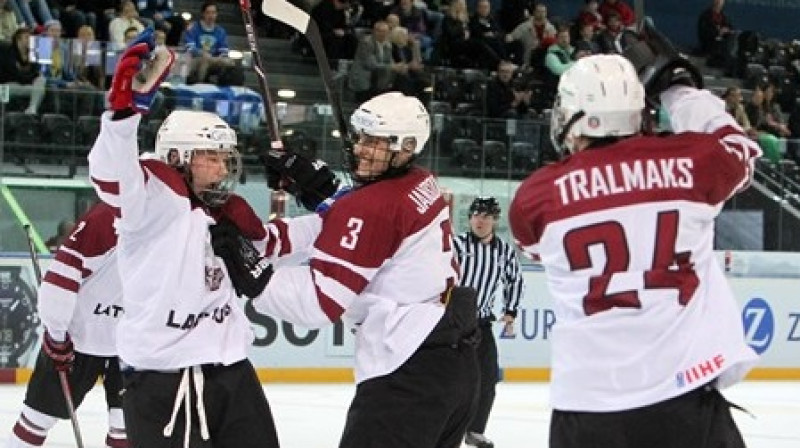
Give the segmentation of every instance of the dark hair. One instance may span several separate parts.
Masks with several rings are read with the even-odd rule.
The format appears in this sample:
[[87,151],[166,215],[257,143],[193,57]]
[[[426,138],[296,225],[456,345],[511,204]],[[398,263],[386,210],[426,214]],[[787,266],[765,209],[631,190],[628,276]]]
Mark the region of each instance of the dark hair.
[[123,37],[132,31],[136,33],[137,35],[139,34],[139,30],[137,27],[133,26],[126,28],[123,33]]
[[217,2],[213,0],[207,0],[202,3],[202,5],[200,9],[201,14],[205,12],[210,6],[214,6],[217,7]]
[[23,26],[23,27],[18,28],[13,34],[11,40],[12,44],[16,44],[16,43],[18,39],[21,34],[26,34],[31,35],[32,33],[31,29],[28,28]]

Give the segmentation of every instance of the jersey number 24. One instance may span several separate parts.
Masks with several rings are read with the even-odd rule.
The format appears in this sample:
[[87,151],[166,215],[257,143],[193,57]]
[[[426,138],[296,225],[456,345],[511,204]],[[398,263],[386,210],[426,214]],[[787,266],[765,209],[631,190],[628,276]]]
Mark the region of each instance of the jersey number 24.
[[[564,246],[572,271],[592,268],[592,262],[589,250],[591,246],[601,245],[606,253],[606,263],[602,274],[590,277],[588,291],[583,300],[584,313],[590,315],[616,307],[641,308],[638,289],[634,289],[612,293],[607,292],[610,283],[615,274],[627,272],[630,261],[629,244],[623,227],[618,221],[605,221],[591,225],[572,230],[564,236]],[[678,302],[682,305],[686,305],[694,294],[699,282],[690,260],[691,256],[690,251],[675,253],[679,214],[675,209],[658,213],[652,267],[644,272],[643,285],[644,289],[676,289],[678,293]]]

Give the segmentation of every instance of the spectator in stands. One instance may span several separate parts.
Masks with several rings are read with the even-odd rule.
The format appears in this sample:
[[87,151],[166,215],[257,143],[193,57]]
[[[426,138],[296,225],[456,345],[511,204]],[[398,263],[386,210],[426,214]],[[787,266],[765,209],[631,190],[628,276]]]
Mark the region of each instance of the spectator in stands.
[[596,39],[595,27],[593,25],[586,23],[578,24],[578,37],[574,44],[577,53],[572,57],[576,60],[584,56],[592,54],[598,54],[602,52],[599,44]]
[[137,6],[139,10],[140,16],[153,21],[155,29],[166,31],[166,45],[172,47],[179,45],[185,26],[183,18],[173,12],[173,0],[138,0]]
[[215,2],[207,1],[201,7],[201,16],[198,21],[191,24],[183,35],[187,51],[191,54],[192,58],[188,82],[209,82],[211,76],[221,77],[225,71],[235,66],[234,61],[228,57],[229,48],[227,40],[227,31],[217,23],[218,8]]
[[0,41],[5,42],[11,42],[12,37],[19,27],[16,16],[12,10],[11,6],[9,4],[8,0],[0,0]]
[[[481,54],[476,56],[477,45],[470,39],[469,22],[469,15],[465,0],[452,0],[450,4],[442,25],[442,34],[439,41],[438,46],[439,59],[442,64],[458,68],[471,67],[475,65],[474,62],[486,56]],[[493,56],[499,60],[495,54]]]
[[396,6],[391,9],[390,13],[397,15],[401,26],[406,28],[413,37],[420,42],[421,51],[425,60],[429,60],[432,52],[437,34],[440,30],[434,31],[435,27],[440,27],[442,19],[441,15],[437,15],[438,21],[429,17],[429,11],[425,8],[417,6],[413,0],[398,0]]
[[771,161],[775,163],[781,160],[783,151],[782,147],[786,143],[780,139],[790,136],[790,132],[787,126],[781,122],[779,117],[776,117],[770,109],[767,99],[767,91],[773,87],[767,82],[760,82],[754,89],[750,101],[745,108],[749,120],[752,126],[758,131],[757,140],[763,151],[763,155]]
[[577,22],[579,29],[586,25],[591,27],[594,34],[605,28],[605,20],[599,10],[599,0],[586,0],[584,6],[579,14]]
[[536,49],[542,48],[546,48],[555,41],[556,29],[553,25],[547,18],[547,8],[542,4],[537,4],[534,10],[534,14],[527,20],[521,23],[505,36],[505,42],[509,44],[517,42],[521,46],[521,50],[517,50],[522,54],[515,61],[518,65],[527,66],[532,65],[531,56]]
[[139,33],[138,27],[132,26],[124,30],[123,37],[123,47],[126,47]]
[[777,130],[776,134],[787,139],[791,134],[780,106],[776,99],[776,85],[774,81],[770,79],[765,86],[764,97],[765,108],[767,112],[767,120],[773,128]]
[[[76,56],[75,67],[77,81],[87,83],[102,91],[105,90],[105,72],[103,64],[101,63],[100,44],[96,41],[94,31],[92,27],[88,25],[84,25],[77,31],[77,37],[74,48],[80,49]],[[103,106],[99,103],[97,111]]]
[[54,19],[46,24],[46,36],[52,40],[52,58],[51,63],[43,66],[42,73],[46,79],[47,87],[53,90],[54,109],[58,112],[72,115],[75,110],[84,111],[89,114],[93,114],[102,92],[95,86],[89,82],[79,79],[74,65],[70,63],[70,53],[67,43],[62,40],[62,27],[59,21]]
[[31,31],[27,28],[18,28],[12,36],[10,44],[0,44],[0,83],[8,85],[10,97],[30,97],[25,113],[33,115],[37,114],[45,95],[46,80],[40,73],[39,65],[30,59],[30,43]]
[[356,101],[360,103],[365,101],[372,97],[389,90],[396,73],[402,73],[407,72],[407,66],[403,63],[394,63],[392,57],[392,45],[389,39],[389,25],[384,21],[378,21],[373,24],[373,30],[371,34],[363,37],[359,42],[348,77],[348,86],[354,93]]
[[758,131],[752,127],[752,126],[744,106],[742,103],[743,99],[741,88],[734,86],[727,88],[721,97],[725,101],[726,107],[726,111],[732,116],[749,137],[756,139],[758,135]]
[[572,57],[576,50],[571,45],[570,29],[568,25],[559,25],[556,37],[556,43],[552,44],[548,49],[545,58],[545,65],[548,75],[545,82],[549,87],[555,88],[562,73],[572,66],[575,61]]
[[390,12],[386,16],[384,20],[388,25],[389,29],[390,33],[395,27],[401,26],[400,19],[398,15]]
[[136,28],[140,32],[144,30],[145,26],[140,19],[138,11],[135,4],[132,0],[124,0],[120,3],[118,16],[112,20],[109,25],[109,42],[113,45],[120,49],[124,47],[125,40],[124,35],[126,30],[132,27]]
[[348,12],[350,5],[348,0],[321,0],[311,10],[311,15],[317,23],[326,53],[330,60],[333,68],[337,65],[339,59],[353,59],[358,42],[354,34],[354,27],[350,19]]
[[724,5],[724,0],[712,0],[711,5],[702,12],[698,18],[697,25],[697,32],[701,53],[707,56],[707,66],[731,69],[735,66],[736,55],[735,57],[736,34],[728,17],[723,11]]
[[606,27],[597,35],[596,40],[598,42],[601,52],[607,54],[621,54],[623,50],[622,39],[625,31],[620,16],[615,12],[611,12],[607,18]]
[[491,10],[491,4],[489,0],[478,0],[475,13],[470,16],[469,25],[470,38],[487,49],[492,51],[496,56],[487,61],[479,61],[482,67],[490,70],[494,69],[497,65],[486,65],[498,59],[506,59],[507,56],[504,33],[493,16]]
[[53,17],[46,1],[47,0],[10,0],[9,3],[17,18],[17,23],[23,23],[37,34],[45,30],[45,24],[53,19]]
[[399,26],[390,31],[390,39],[392,46],[392,59],[394,64],[400,64],[405,66],[405,71],[396,71],[393,83],[393,89],[401,92],[406,95],[417,97],[423,104],[427,104],[429,99],[426,97],[425,90],[430,84],[426,77],[420,46],[419,42],[412,38],[409,32],[405,27]]
[[632,8],[622,0],[603,0],[599,7],[599,11],[603,18],[605,23],[607,24],[612,13],[616,13],[618,15],[621,22],[624,27],[635,27],[635,15]]
[[524,116],[528,113],[532,97],[532,92],[529,86],[516,83],[514,77],[517,67],[509,61],[501,61],[498,66],[496,75],[489,80],[486,87],[486,113],[489,118],[516,118]]
[[72,38],[76,37],[80,28],[85,25],[90,25],[93,29],[96,25],[96,18],[95,14],[91,12],[87,13],[78,8],[76,0],[49,0],[51,11],[54,17],[60,21],[64,29],[64,37],[68,38]]

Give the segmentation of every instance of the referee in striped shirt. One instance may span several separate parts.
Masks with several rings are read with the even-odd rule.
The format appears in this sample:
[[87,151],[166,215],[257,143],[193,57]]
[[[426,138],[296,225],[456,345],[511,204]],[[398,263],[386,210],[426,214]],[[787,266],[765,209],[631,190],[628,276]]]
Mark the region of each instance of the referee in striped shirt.
[[461,276],[460,285],[475,288],[477,295],[478,322],[481,329],[481,341],[477,351],[481,373],[480,395],[476,414],[467,428],[465,444],[481,448],[493,448],[493,444],[484,434],[488,419],[495,397],[495,386],[499,379],[498,374],[499,369],[497,348],[492,329],[492,322],[496,320],[493,312],[495,296],[502,283],[503,304],[501,321],[506,325],[505,332],[513,332],[513,324],[517,314],[517,309],[524,290],[524,285],[519,263],[513,247],[495,235],[495,229],[500,213],[500,206],[494,197],[478,197],[472,203],[469,209],[469,218],[470,230],[455,237],[454,242],[455,253],[461,268]]

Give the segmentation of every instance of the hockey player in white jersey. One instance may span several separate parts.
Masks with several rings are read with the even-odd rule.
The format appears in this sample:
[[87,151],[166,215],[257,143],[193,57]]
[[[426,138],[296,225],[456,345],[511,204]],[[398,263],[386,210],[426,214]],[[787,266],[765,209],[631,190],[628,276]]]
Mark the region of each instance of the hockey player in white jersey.
[[[614,447],[619,448],[742,448],[745,444],[720,390],[741,380],[758,359],[746,343],[739,308],[713,253],[714,221],[726,200],[748,186],[760,151],[725,110],[724,104],[709,91],[699,89],[701,79],[692,65],[677,55],[668,43],[653,30],[638,44],[650,47],[630,55],[639,70],[621,55],[600,55],[583,58],[560,77],[552,124],[553,142],[567,154],[565,158],[532,174],[518,189],[510,207],[510,224],[514,237],[526,253],[539,255],[545,268],[557,318],[552,337],[551,403],[554,409],[550,429],[550,448]],[[640,135],[645,96],[654,104],[660,101],[669,113],[675,136]]]
[[[209,228],[223,222],[236,229],[249,246],[263,252],[268,244],[281,246],[278,239],[271,236],[250,206],[232,191],[238,179],[240,167],[236,132],[213,113],[179,110],[172,112],[163,122],[156,139],[157,160],[138,160],[137,133],[141,113],[148,110],[158,85],[173,61],[169,50],[155,47],[151,29],[139,36],[120,57],[109,96],[111,109],[102,115],[100,133],[89,155],[90,176],[101,199],[115,208],[118,214],[118,256],[125,311],[117,330],[117,347],[123,370],[123,405],[129,440],[134,448],[201,447],[272,448],[279,446],[270,407],[247,354],[254,335],[237,299],[237,291],[222,259],[215,253]],[[149,65],[144,84],[135,78],[144,63]],[[259,274],[253,274],[252,282],[267,281]]]
[[[258,311],[310,328],[319,328],[341,318],[355,328],[355,374],[357,386],[339,446],[343,448],[458,448],[475,405],[478,376],[475,340],[477,326],[474,290],[455,287],[459,270],[453,256],[448,208],[433,174],[413,163],[430,136],[429,113],[417,99],[392,92],[374,97],[357,108],[350,120],[358,138],[353,148],[345,149],[350,173],[357,186],[321,214],[321,227],[314,239],[309,266],[276,268],[269,286],[252,302]],[[297,217],[281,225],[292,226]]]
[[21,414],[13,428],[8,448],[41,447],[50,429],[60,420],[69,417],[58,373],[65,370],[70,383],[73,403],[77,409],[98,379],[102,377],[109,411],[108,421],[109,427],[104,446],[112,448],[124,448],[128,446],[121,406],[122,383],[115,342],[116,324],[123,314],[121,285],[117,269],[116,252],[117,235],[114,228],[115,210],[103,203],[98,203],[88,210],[81,218],[55,254],[39,288],[37,308],[44,327],[43,345],[28,385]]

